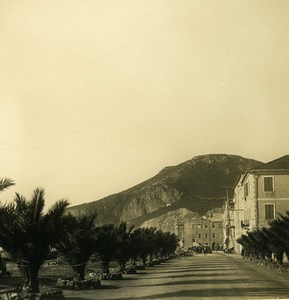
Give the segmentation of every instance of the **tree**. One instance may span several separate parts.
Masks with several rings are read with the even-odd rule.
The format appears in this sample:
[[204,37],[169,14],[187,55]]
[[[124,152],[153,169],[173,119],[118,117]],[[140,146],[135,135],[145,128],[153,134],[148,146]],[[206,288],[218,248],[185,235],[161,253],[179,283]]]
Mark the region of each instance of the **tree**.
[[102,263],[102,269],[104,274],[109,274],[109,265],[113,258],[117,249],[117,243],[118,245],[117,237],[118,231],[117,227],[113,224],[107,224],[97,228],[97,239],[96,252],[97,252]]
[[119,264],[121,273],[125,272],[125,266],[129,259],[133,257],[133,246],[132,248],[133,239],[131,238],[131,234],[133,229],[133,225],[129,228],[127,228],[127,224],[125,222],[121,222],[117,230],[118,231],[117,236],[117,243],[115,255],[114,254],[115,258]]
[[178,245],[179,240],[178,240],[177,236],[174,233],[166,232],[162,234],[160,253],[161,256],[166,258],[174,253]]
[[144,228],[138,228],[134,230],[133,231],[130,235],[130,243],[131,257],[133,266],[136,266],[136,261],[139,256],[140,258],[140,254],[144,246]]
[[248,257],[253,256],[255,255],[254,248],[254,246],[251,240],[247,235],[243,234],[239,238],[235,241],[238,241],[236,242],[243,246],[244,251],[244,255]]
[[0,246],[9,253],[11,257],[16,263],[23,278],[23,292],[34,293],[39,292],[38,273],[40,268],[47,257],[51,246],[57,243],[63,234],[64,222],[63,216],[68,203],[65,199],[57,202],[44,214],[45,199],[44,198],[44,189],[38,188],[34,190],[30,201],[28,201],[17,193],[13,203],[0,205]]
[[84,280],[85,274],[85,269],[88,261],[94,252],[96,247],[96,235],[97,229],[95,225],[96,214],[88,215],[81,215],[75,216],[69,213],[65,218],[65,230],[66,234],[54,247],[63,255],[64,259],[71,267],[73,271],[74,275],[74,280],[81,281],[79,280]]
[[289,211],[287,211],[285,215],[280,214],[278,218],[272,222],[271,221],[270,227],[266,232],[268,236],[272,242],[272,251],[274,252],[276,260],[280,263],[283,263],[283,253],[285,252],[287,257],[289,258]]
[[141,235],[140,235],[142,246],[139,253],[139,256],[142,261],[143,266],[145,267],[147,260],[147,259],[150,255],[151,258],[153,254],[155,249],[154,239],[155,231],[156,233],[156,229],[155,227],[151,227],[149,228],[141,228]]
[[0,180],[0,191],[4,191],[7,188],[15,184],[15,183],[12,179],[8,178],[3,178],[1,179]]
[[251,232],[249,232],[245,235],[243,234],[239,239],[238,237],[237,242],[243,246],[245,253],[246,256],[250,256],[255,258],[258,259],[267,259],[271,257],[272,251],[270,247],[270,241],[266,232],[264,228],[263,229],[259,229]]

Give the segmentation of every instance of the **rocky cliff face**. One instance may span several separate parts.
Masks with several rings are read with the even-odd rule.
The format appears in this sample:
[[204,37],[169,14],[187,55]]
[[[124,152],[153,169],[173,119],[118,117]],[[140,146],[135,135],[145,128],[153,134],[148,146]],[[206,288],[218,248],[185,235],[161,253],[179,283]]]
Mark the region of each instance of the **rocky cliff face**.
[[192,218],[196,218],[200,216],[196,213],[191,211],[185,208],[181,208],[176,210],[167,212],[160,216],[146,221],[142,224],[141,223],[140,227],[154,227],[161,230],[165,232],[175,232],[176,234],[176,222],[180,222],[184,223],[191,220]]
[[[77,213],[81,211],[86,212],[90,212],[94,211],[98,213],[98,224],[111,223],[118,224],[121,220],[139,225],[150,219],[155,218],[165,213],[176,210],[180,208],[186,208],[191,211],[202,214],[213,208],[222,206],[226,192],[225,187],[232,187],[241,174],[252,168],[262,164],[261,162],[234,155],[218,154],[206,155],[198,156],[179,165],[165,168],[155,176],[148,180],[127,190],[90,203],[76,206],[70,208],[71,212]],[[229,189],[230,196],[234,190]]]
[[120,213],[120,218],[123,220],[130,220],[135,218],[155,211],[163,207],[165,207],[180,200],[182,195],[180,190],[179,192],[176,188],[171,187],[166,184],[161,184],[157,185],[150,186],[144,191],[142,191],[133,197],[131,199],[123,209]]

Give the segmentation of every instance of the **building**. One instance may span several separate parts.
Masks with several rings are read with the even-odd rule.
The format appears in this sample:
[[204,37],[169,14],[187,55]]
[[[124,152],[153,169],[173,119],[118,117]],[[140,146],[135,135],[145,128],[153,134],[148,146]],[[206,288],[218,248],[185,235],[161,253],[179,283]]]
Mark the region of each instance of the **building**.
[[177,223],[177,234],[181,242],[181,246],[187,249],[193,246],[201,245],[205,246],[209,246],[212,250],[220,250],[222,246],[224,238],[223,231],[223,208],[217,208],[209,212],[201,218],[197,216],[190,219],[185,222],[181,222]]
[[[234,210],[233,214],[235,230],[235,238],[237,238],[248,231],[256,230],[256,229],[270,226],[270,222],[278,217],[278,214],[284,214],[289,208],[289,155],[287,155],[270,162],[259,166],[250,170],[241,176],[235,186],[234,191]],[[235,246],[237,252],[240,253],[242,247],[236,243]]]
[[235,242],[236,238],[240,237],[242,234],[246,234],[246,233],[248,229],[248,223],[245,221],[244,214],[245,203],[243,185],[242,187],[242,182],[244,175],[244,174],[240,176],[240,177],[234,188],[234,196],[233,201],[234,205],[233,210],[233,218],[232,216],[233,221],[234,231],[234,235],[232,240],[234,244],[234,248],[236,252],[240,254],[241,252],[241,245]]

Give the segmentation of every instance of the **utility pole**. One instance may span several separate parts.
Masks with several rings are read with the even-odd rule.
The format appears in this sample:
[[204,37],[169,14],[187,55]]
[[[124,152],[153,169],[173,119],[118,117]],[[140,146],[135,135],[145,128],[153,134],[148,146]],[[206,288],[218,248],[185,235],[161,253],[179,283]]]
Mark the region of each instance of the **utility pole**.
[[230,218],[229,201],[228,190],[226,187],[226,196],[227,212],[226,210],[227,214],[226,235],[226,243],[228,246],[229,249],[230,237]]

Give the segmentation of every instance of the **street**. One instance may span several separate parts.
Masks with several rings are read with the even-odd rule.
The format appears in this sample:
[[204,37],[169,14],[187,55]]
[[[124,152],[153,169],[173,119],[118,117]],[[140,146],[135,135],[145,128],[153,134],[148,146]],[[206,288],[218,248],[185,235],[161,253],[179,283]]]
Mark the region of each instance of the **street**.
[[183,258],[179,257],[168,262],[142,271],[135,275],[124,275],[124,280],[106,281],[102,281],[103,289],[92,291],[66,291],[65,295],[67,299],[81,300],[88,299],[289,299],[289,282],[284,278],[285,276],[276,272],[249,262],[236,255],[226,255],[222,253],[214,253],[206,256],[200,255],[189,256]]

